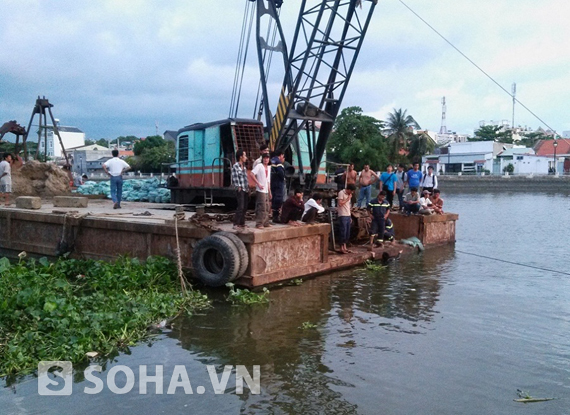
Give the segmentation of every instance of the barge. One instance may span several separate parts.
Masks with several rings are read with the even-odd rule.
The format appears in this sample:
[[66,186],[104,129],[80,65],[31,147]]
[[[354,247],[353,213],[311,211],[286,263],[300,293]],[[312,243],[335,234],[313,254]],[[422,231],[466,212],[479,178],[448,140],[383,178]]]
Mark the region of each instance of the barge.
[[[248,221],[249,228],[237,233],[229,220],[218,220],[222,215],[199,214],[187,212],[175,219],[173,205],[169,210],[160,204],[124,202],[121,211],[111,209],[112,203],[106,200],[89,200],[89,207],[61,207],[61,203],[43,200],[39,209],[27,209],[8,207],[0,209],[0,255],[15,258],[24,250],[29,256],[43,256],[53,259],[67,251],[72,258],[112,260],[121,255],[126,255],[144,260],[153,254],[182,261],[183,267],[191,269],[196,274],[196,263],[214,276],[214,280],[200,278],[209,285],[222,285],[227,280],[251,288],[296,278],[302,278],[358,265],[370,260],[392,257],[412,252],[412,247],[395,242],[369,251],[366,246],[353,245],[349,254],[340,254],[332,249],[331,225],[324,223],[295,226],[277,224],[265,229],[256,229],[253,221]],[[417,216],[391,215],[397,240],[415,236],[427,247],[455,242],[455,225],[458,215],[449,213],[443,215]],[[210,244],[203,241],[218,240]],[[84,206],[84,202],[75,205]]]

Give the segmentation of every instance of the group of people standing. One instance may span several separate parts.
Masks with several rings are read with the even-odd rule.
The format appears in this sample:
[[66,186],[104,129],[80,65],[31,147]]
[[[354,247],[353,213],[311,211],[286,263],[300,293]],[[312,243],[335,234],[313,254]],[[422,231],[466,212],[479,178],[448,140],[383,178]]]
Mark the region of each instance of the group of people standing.
[[[431,165],[424,176],[419,169],[419,163],[415,163],[406,171],[405,164],[398,164],[396,172],[390,164],[384,173],[379,174],[370,169],[370,165],[365,165],[359,175],[354,168],[354,164],[350,164],[347,170],[337,177],[340,178],[337,199],[337,210],[339,225],[340,253],[347,253],[352,221],[352,206],[358,183],[359,191],[356,206],[368,209],[372,218],[370,230],[370,250],[373,246],[375,237],[381,241],[394,240],[394,229],[389,216],[397,196],[399,209],[404,214],[418,213],[429,214],[436,213],[443,214],[443,201],[437,188],[438,182]],[[269,210],[272,211],[272,222],[297,226],[304,222],[310,223],[316,220],[317,214],[324,212],[321,194],[315,193],[305,203],[302,190],[297,189],[286,199],[284,157],[283,151],[276,151],[271,155],[267,146],[260,147],[261,155],[254,163],[250,173],[246,167],[247,157],[245,150],[237,150],[236,161],[232,168],[232,185],[236,190],[237,208],[234,218],[234,229],[246,228],[245,215],[249,201],[249,181],[255,182],[256,194],[255,215],[257,228],[271,227]],[[372,187],[376,182],[380,188],[377,199],[371,200]],[[421,186],[422,196],[417,195]],[[408,186],[410,192],[404,193]]]
[[248,159],[245,150],[237,150],[236,155],[236,162],[233,166],[231,175],[232,185],[236,189],[237,207],[234,217],[234,229],[246,229],[245,216],[249,202],[249,177],[255,183],[256,193],[255,212],[256,228],[260,229],[273,226],[270,222],[270,210],[273,223],[282,223],[297,226],[303,222],[310,223],[316,220],[316,215],[323,212],[322,197],[318,192],[304,203],[302,190],[296,189],[290,197],[285,200],[286,191],[285,186],[285,157],[283,151],[276,151],[271,155],[268,146],[264,145],[260,148],[261,156],[253,162],[253,168],[249,174],[246,165]]
[[[360,208],[367,208],[370,203],[372,186],[377,183],[380,192],[385,190],[385,198],[391,209],[397,196],[399,210],[408,213],[427,213],[421,212],[420,197],[416,197],[419,190],[422,196],[428,195],[425,201],[426,205],[435,205],[428,207],[435,213],[443,213],[443,200],[440,196],[437,177],[433,172],[433,167],[429,166],[425,175],[419,168],[419,163],[415,163],[406,170],[405,164],[399,164],[395,171],[393,165],[388,165],[385,172],[375,173],[367,163],[359,175],[351,162],[346,171],[339,176],[340,180],[337,181],[340,190],[351,184],[360,187],[356,204]],[[432,202],[431,198],[436,199],[437,204]],[[404,191],[408,188],[409,192]]]

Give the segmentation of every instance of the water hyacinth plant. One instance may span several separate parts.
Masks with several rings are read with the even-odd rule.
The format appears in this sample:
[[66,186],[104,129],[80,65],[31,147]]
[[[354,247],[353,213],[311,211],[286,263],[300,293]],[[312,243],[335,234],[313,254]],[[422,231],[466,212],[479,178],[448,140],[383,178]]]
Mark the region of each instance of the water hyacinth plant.
[[127,348],[148,336],[148,327],[162,320],[173,317],[182,312],[190,313],[209,306],[209,299],[198,291],[190,290],[185,294],[181,294],[176,265],[164,258],[150,256],[144,263],[136,259],[122,258],[113,263],[91,260],[60,259],[51,263],[46,258],[25,260],[25,255],[21,253],[19,262],[11,263],[5,258],[0,258],[0,377],[34,371],[40,360],[66,360],[77,362],[85,361],[87,352],[97,352],[102,355]]

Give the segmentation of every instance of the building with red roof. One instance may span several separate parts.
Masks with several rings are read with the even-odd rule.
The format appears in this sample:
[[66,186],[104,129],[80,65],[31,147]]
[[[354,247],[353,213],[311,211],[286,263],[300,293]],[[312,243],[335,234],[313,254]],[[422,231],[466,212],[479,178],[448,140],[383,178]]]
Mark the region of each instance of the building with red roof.
[[[555,167],[555,172],[566,173],[570,173],[570,139],[561,138],[556,140],[541,140],[536,144],[534,148],[536,155],[552,157],[553,159],[552,167]],[[554,159],[556,153],[556,166],[554,166]],[[557,144],[555,149],[554,145],[555,141]]]

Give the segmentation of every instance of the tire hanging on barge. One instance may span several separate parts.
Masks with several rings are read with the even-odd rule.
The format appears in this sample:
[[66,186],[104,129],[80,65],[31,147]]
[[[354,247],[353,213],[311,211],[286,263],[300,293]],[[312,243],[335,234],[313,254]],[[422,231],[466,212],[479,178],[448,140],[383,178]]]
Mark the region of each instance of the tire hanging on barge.
[[[195,277],[201,281],[206,285],[212,287],[218,287],[234,280],[243,274],[240,271],[244,272],[248,265],[246,261],[244,269],[241,259],[242,254],[232,239],[228,236],[217,233],[198,241],[192,252],[192,264]],[[244,250],[247,257],[247,251]]]
[[249,263],[249,256],[245,245],[243,241],[236,235],[230,232],[226,232],[222,231],[223,232],[218,232],[213,235],[217,235],[226,237],[232,241],[236,247],[238,251],[240,259],[240,265],[236,279],[243,276],[248,267]]

